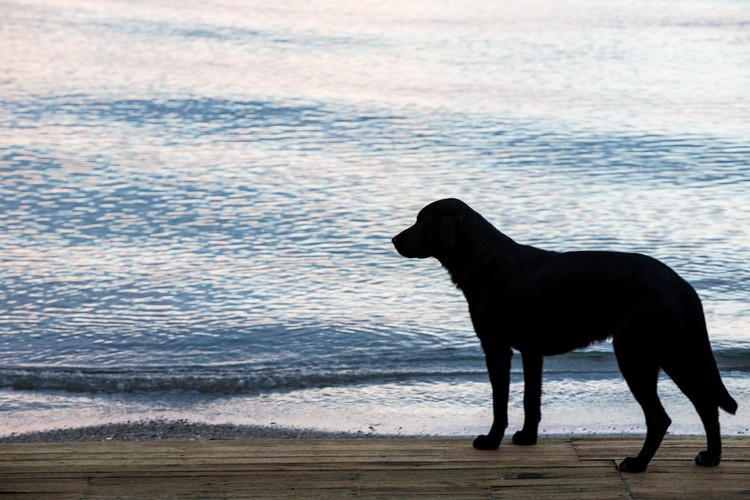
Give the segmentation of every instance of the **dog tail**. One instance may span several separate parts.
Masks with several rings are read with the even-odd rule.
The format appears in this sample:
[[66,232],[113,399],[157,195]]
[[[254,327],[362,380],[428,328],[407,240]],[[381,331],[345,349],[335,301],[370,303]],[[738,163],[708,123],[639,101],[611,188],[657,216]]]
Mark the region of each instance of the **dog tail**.
[[688,285],[689,294],[683,295],[683,305],[691,314],[692,318],[691,323],[693,326],[694,338],[699,344],[698,352],[707,373],[709,373],[713,383],[715,394],[716,402],[718,406],[727,412],[734,415],[738,409],[738,405],[734,398],[730,395],[723,382],[710,344],[706,322],[702,304],[698,295],[692,287]]
[[736,413],[738,406],[737,402],[731,397],[723,383],[719,377],[719,392],[717,396],[717,402],[720,407],[727,412],[733,415]]
[[715,359],[710,349],[710,344],[706,342],[708,345],[704,355],[706,366],[707,373],[710,373],[708,383],[713,386],[713,391],[715,400],[719,407],[729,413],[734,415],[737,411],[738,405],[734,399],[729,393],[724,384]]
[[[709,342],[707,332],[704,338],[705,348],[701,350],[703,356],[706,369],[709,374],[709,384],[713,385],[713,389],[715,400],[719,407],[733,415],[737,412],[738,405],[734,398],[730,395],[722,380],[720,372]],[[702,324],[704,330],[706,330],[705,319]]]
[[716,362],[707,339],[706,340],[706,347],[703,358],[704,358],[705,368],[709,376],[708,383],[713,386],[713,391],[715,400],[719,407],[731,414],[735,414],[739,405],[729,393],[724,384]]

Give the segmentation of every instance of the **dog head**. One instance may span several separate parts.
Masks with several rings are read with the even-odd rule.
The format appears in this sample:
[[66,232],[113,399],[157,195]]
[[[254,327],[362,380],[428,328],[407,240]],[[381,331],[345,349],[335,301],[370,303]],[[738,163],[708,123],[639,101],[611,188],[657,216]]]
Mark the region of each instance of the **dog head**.
[[457,227],[466,214],[472,211],[470,207],[460,200],[454,199],[444,199],[432,203],[424,207],[418,214],[416,223],[393,238],[392,241],[397,251],[403,256],[409,258],[416,258],[439,257],[451,251],[456,243],[456,237]]

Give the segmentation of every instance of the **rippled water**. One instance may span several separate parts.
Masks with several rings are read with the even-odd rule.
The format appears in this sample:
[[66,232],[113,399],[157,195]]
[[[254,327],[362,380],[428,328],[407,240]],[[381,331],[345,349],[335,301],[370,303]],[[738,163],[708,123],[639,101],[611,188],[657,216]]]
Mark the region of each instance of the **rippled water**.
[[[556,250],[607,249],[643,252],[665,260],[696,287],[704,302],[712,339],[729,387],[742,406],[750,402],[750,268],[750,57],[750,10],[741,1],[555,2],[256,2],[221,0],[209,6],[196,2],[4,1],[0,1],[0,402],[0,423],[7,432],[80,421],[83,414],[101,420],[143,415],[367,430],[376,406],[388,431],[457,433],[484,426],[487,405],[482,360],[462,299],[436,261],[408,261],[395,254],[389,238],[412,222],[420,206],[448,195],[463,198],[515,240]],[[564,421],[551,430],[582,429],[581,418],[563,413],[581,386],[632,406],[606,346],[547,364],[553,378],[544,397]],[[638,425],[608,413],[604,405],[599,413],[616,430]],[[723,428],[744,433],[748,425],[730,421]],[[463,416],[439,418],[452,408]],[[583,384],[588,372],[599,382]]]

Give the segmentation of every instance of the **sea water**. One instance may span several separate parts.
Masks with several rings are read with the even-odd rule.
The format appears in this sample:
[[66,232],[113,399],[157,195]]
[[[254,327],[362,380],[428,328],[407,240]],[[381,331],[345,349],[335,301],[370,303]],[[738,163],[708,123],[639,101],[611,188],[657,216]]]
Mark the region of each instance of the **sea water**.
[[[603,249],[646,253],[663,260],[694,285],[703,300],[714,351],[727,387],[741,406],[737,416],[722,416],[724,433],[748,433],[750,397],[750,17],[747,3],[728,0],[566,1],[328,0],[296,1],[1,0],[0,13],[0,434],[148,418],[182,418],[198,422],[303,427],[364,433],[469,435],[487,430],[491,420],[490,388],[464,300],[436,260],[412,261],[397,256],[389,238],[411,224],[422,205],[447,196],[462,198],[514,240],[554,250]],[[643,417],[618,372],[610,344],[546,360],[542,428],[544,432],[642,433]],[[659,386],[675,432],[701,432],[700,423],[685,398],[666,377]],[[518,355],[513,366],[510,408],[511,428],[522,423],[522,382]]]

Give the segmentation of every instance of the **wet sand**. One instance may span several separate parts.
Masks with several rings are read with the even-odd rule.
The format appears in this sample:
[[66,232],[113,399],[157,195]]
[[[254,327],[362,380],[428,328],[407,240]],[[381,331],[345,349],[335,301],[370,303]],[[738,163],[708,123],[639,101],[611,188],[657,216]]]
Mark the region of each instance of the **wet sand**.
[[253,426],[245,425],[196,423],[185,420],[146,420],[140,421],[108,424],[93,426],[75,427],[37,432],[9,434],[0,436],[0,443],[69,442],[115,441],[206,440],[288,439],[394,437],[369,433],[328,432],[311,429],[301,429],[267,426]]

